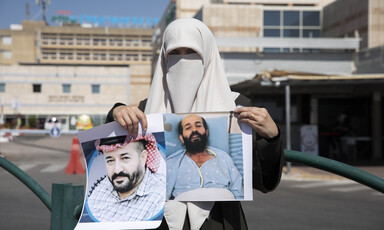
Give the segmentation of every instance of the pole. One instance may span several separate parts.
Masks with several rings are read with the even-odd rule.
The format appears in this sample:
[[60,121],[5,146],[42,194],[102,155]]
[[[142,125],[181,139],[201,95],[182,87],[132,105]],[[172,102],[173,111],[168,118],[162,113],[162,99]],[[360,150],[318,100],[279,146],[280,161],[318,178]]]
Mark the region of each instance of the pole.
[[[285,87],[285,97],[286,115],[286,146],[287,150],[291,150],[291,128],[290,119],[291,121],[290,114],[291,114],[290,109],[290,86],[288,83]],[[287,172],[285,173],[289,174],[291,169],[291,162],[287,162]]]

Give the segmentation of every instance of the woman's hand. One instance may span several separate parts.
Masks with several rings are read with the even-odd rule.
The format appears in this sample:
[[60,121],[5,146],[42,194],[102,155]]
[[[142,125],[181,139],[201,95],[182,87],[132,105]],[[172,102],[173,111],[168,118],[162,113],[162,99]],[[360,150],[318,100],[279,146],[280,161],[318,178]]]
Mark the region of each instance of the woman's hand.
[[127,129],[128,133],[134,135],[138,134],[139,126],[139,122],[141,123],[143,131],[147,131],[147,120],[145,115],[141,110],[136,107],[132,106],[126,106],[122,105],[115,108],[114,107],[113,114],[114,120],[118,122],[123,128]]
[[265,108],[253,107],[238,107],[234,112],[239,115],[237,116],[238,120],[246,123],[250,125],[256,132],[258,134],[262,137],[268,139],[275,137],[278,135],[278,129],[276,124],[271,117],[268,112]]

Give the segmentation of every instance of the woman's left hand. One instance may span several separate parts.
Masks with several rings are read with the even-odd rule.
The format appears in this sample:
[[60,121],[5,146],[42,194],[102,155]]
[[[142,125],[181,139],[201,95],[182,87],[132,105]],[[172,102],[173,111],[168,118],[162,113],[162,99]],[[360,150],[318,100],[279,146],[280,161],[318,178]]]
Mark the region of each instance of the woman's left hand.
[[256,132],[258,134],[262,137],[268,139],[275,137],[278,135],[278,129],[276,124],[273,120],[268,112],[265,108],[253,107],[239,107],[234,111],[238,116],[238,120],[246,123],[250,125]]

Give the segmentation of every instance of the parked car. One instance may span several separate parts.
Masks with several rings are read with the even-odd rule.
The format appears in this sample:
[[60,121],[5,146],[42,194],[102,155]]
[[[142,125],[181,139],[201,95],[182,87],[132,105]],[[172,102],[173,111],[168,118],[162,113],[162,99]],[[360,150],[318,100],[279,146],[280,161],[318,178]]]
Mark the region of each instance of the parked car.
[[49,130],[50,130],[55,126],[59,128],[60,130],[62,127],[62,123],[60,119],[56,117],[47,117],[44,123],[44,129]]
[[89,129],[93,127],[93,124],[90,116],[85,114],[80,116],[79,117],[77,120],[76,126],[76,130],[85,130]]

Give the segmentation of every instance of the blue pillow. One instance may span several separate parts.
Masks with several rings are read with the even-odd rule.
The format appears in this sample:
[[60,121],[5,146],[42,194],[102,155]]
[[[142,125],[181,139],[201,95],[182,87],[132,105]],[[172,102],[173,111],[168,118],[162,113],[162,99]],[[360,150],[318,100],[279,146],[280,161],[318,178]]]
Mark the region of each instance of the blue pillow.
[[[209,118],[205,118],[208,126],[209,134],[208,141],[208,145],[222,150],[228,153],[229,151],[229,145],[228,122],[228,116],[219,116],[221,117]],[[173,153],[182,149],[184,149],[184,145],[179,141],[178,125],[179,123],[185,115],[169,114],[164,114],[164,132],[166,143],[166,155],[168,156]]]

